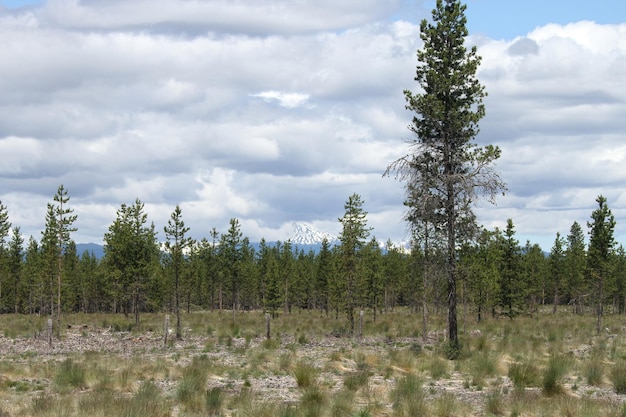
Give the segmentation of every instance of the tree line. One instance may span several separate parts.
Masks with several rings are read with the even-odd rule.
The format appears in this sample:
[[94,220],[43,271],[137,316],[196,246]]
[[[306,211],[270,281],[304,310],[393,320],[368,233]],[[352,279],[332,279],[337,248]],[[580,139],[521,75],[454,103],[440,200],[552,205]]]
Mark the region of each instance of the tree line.
[[[162,231],[166,241],[161,245],[156,225],[149,219],[143,202],[138,199],[131,204],[122,204],[104,236],[104,258],[98,259],[90,252],[78,253],[71,237],[76,219],[65,188],[61,185],[47,209],[45,227],[39,240],[32,236],[25,242],[18,226],[11,227],[7,207],[0,202],[0,313],[54,315],[58,332],[62,313],[121,313],[134,317],[136,325],[140,324],[140,314],[148,312],[172,312],[177,316],[177,336],[181,337],[180,311],[227,310],[233,313],[244,310],[262,310],[274,316],[302,309],[315,310],[341,320],[346,335],[354,332],[356,310],[364,310],[374,321],[378,315],[404,305],[422,314],[426,326],[428,314],[447,310],[447,249],[445,240],[432,235],[427,246],[423,235],[415,234],[411,250],[399,247],[388,241],[383,245],[371,235],[363,200],[355,193],[347,199],[338,243],[323,242],[319,251],[300,249],[289,241],[270,244],[262,239],[257,250],[242,232],[238,219],[232,218],[228,230],[220,232],[213,227],[206,238],[191,240],[180,206],[176,206]],[[466,316],[473,315],[478,322],[488,317],[514,317],[520,314],[534,314],[549,305],[555,313],[558,306],[568,305],[574,315],[592,311],[598,315],[598,327],[605,307],[620,314],[626,310],[626,252],[622,246],[616,247],[613,235],[615,221],[604,197],[600,196],[588,223],[589,244],[585,244],[585,233],[580,223],[574,222],[566,237],[557,234],[549,255],[538,245],[527,242],[523,245],[516,239],[513,221],[509,219],[505,229],[480,229],[475,236],[460,243],[457,253],[459,297]]]

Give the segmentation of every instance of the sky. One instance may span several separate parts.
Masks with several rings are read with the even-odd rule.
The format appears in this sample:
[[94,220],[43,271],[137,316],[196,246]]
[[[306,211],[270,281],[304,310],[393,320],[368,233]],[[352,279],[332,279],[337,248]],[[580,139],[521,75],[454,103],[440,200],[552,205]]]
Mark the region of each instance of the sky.
[[[252,240],[288,240],[295,222],[306,222],[328,233],[339,234],[345,201],[355,192],[361,196],[372,233],[379,241],[407,241],[409,229],[403,219],[403,183],[381,175],[389,164],[408,152],[410,112],[405,109],[403,89],[418,90],[414,77],[421,19],[430,17],[434,0],[322,0],[314,1],[264,0],[134,0],[0,0],[0,200],[7,208],[9,219],[25,235],[39,239],[45,226],[45,211],[61,183],[70,193],[70,206],[78,216],[72,238],[79,243],[101,243],[121,204],[140,199],[164,241],[163,229],[177,203],[193,238],[208,237],[212,227],[225,234],[231,218],[238,218],[243,234]],[[579,1],[539,1],[467,0],[468,44],[477,46],[482,62],[477,75],[489,94],[476,143],[499,145],[503,154],[495,166],[509,189],[494,205],[478,201],[475,211],[482,226],[503,229],[511,217],[520,244],[530,241],[549,251],[558,232],[565,237],[575,220],[586,229],[599,194],[606,196],[617,222],[616,238],[626,244],[626,4],[623,0]]]

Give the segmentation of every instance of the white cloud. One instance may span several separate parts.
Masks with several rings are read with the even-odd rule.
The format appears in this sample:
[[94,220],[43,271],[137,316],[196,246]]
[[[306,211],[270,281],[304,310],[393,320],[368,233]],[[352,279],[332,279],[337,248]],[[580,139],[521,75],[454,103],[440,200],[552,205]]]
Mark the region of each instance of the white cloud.
[[268,102],[276,101],[282,106],[288,108],[295,108],[300,106],[307,102],[309,98],[309,95],[300,93],[283,93],[276,91],[271,90],[255,94],[251,94],[252,97],[258,97],[263,99]]

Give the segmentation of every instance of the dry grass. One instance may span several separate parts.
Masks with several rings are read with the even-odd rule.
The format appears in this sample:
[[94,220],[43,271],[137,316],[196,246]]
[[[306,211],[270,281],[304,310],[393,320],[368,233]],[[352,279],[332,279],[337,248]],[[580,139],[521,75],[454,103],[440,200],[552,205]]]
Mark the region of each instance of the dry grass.
[[301,311],[275,319],[271,342],[264,339],[264,316],[259,312],[238,313],[235,326],[230,313],[195,313],[183,315],[184,341],[162,345],[162,315],[143,315],[139,328],[121,315],[79,315],[64,317],[69,326],[50,350],[42,336],[45,319],[25,316],[0,315],[4,335],[0,343],[0,417],[39,416],[197,416],[401,416],[416,415],[455,416],[510,415],[591,415],[624,416],[626,335],[618,317],[606,316],[606,334],[596,335],[593,316],[574,316],[568,313],[487,321],[479,324],[467,322],[467,335],[463,334],[461,360],[446,360],[443,315],[431,317],[430,332],[423,342],[420,317],[401,309],[377,317],[377,321],[366,320],[363,338],[335,337],[336,329],[346,324],[315,312]]

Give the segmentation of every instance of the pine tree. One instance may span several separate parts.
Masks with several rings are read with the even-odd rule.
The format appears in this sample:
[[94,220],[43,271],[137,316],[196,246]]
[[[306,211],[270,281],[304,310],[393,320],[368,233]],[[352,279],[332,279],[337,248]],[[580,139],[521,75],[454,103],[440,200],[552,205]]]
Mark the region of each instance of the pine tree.
[[8,214],[7,207],[0,202],[0,311],[4,310],[9,306],[5,306],[4,298],[5,284],[7,280],[9,265],[9,254],[6,246],[11,226]]
[[61,283],[63,272],[63,252],[70,239],[70,233],[77,231],[77,228],[72,227],[78,216],[73,214],[74,210],[67,207],[70,198],[67,190],[62,183],[58,188],[56,193],[53,198],[54,202],[54,214],[56,218],[55,224],[56,228],[53,232],[56,232],[57,258],[58,265],[56,273],[57,281],[57,323],[56,330],[57,338],[60,338],[61,316],[62,311],[61,296]]
[[505,314],[511,319],[515,317],[520,311],[522,302],[524,298],[523,292],[524,288],[520,278],[520,269],[521,249],[518,241],[515,237],[515,230],[512,219],[508,219],[506,228],[502,242],[503,249],[502,260],[502,267],[500,289],[501,293],[500,300],[500,306],[505,310]]
[[239,220],[231,217],[229,230],[226,234],[222,234],[220,244],[220,254],[225,280],[228,284],[230,282],[232,311],[232,320],[234,325],[236,319],[236,311],[239,305],[239,293],[241,286],[241,272],[240,274],[242,254],[241,252],[242,240],[242,235]]
[[614,239],[615,219],[607,204],[607,199],[601,195],[596,198],[599,207],[591,213],[592,221],[587,223],[590,237],[588,252],[588,262],[592,279],[596,286],[597,307],[596,312],[597,318],[596,329],[598,334],[601,332],[604,298],[604,286],[610,272],[610,263],[614,250],[615,241]]
[[23,303],[21,291],[22,270],[23,262],[23,245],[24,241],[20,231],[20,226],[15,226],[12,231],[12,238],[9,244],[9,273],[11,286],[12,310],[15,314],[20,313],[20,307]]
[[570,228],[570,231],[567,237],[567,248],[565,252],[565,270],[570,303],[573,304],[573,311],[576,315],[582,313],[583,299],[587,287],[585,279],[586,259],[586,252],[583,229],[578,222],[574,222]]
[[26,311],[30,314],[43,313],[45,283],[43,282],[42,267],[42,253],[36,239],[32,236],[30,236],[26,251],[24,258],[23,274],[24,278],[23,282],[25,289],[27,301],[27,306]]
[[499,230],[491,231],[483,228],[477,238],[469,253],[469,281],[468,285],[470,293],[477,311],[477,321],[481,322],[488,311],[494,312],[497,305],[501,279],[501,269],[503,254],[503,248],[499,240],[501,238]]
[[478,147],[472,142],[478,132],[478,123],[485,113],[483,99],[486,93],[475,75],[481,60],[474,46],[469,50],[463,45],[468,33],[465,14],[466,6],[457,0],[437,0],[436,8],[432,12],[433,23],[423,20],[420,27],[421,37],[425,45],[417,53],[418,64],[415,78],[422,90],[417,94],[405,90],[406,107],[416,114],[409,128],[415,137],[411,145],[412,151],[389,166],[385,174],[396,172],[400,179],[406,181],[407,203],[410,211],[416,207],[432,207],[432,210],[417,210],[422,218],[416,220],[432,222],[445,233],[447,277],[449,356],[454,359],[460,353],[457,324],[457,269],[457,241],[472,230],[473,217],[472,206],[478,194],[487,195],[490,201],[505,187],[491,165],[500,155],[500,150],[494,146]]
[[176,336],[177,340],[182,340],[181,324],[180,319],[180,282],[187,259],[184,252],[193,245],[193,240],[187,234],[191,228],[185,226],[182,216],[182,212],[178,204],[171,215],[167,225],[164,228],[166,238],[165,249],[169,255],[174,274],[174,291],[175,303],[176,325]]
[[622,245],[619,245],[616,253],[615,277],[615,283],[614,296],[618,309],[618,314],[624,314],[626,307],[626,251]]
[[280,253],[280,271],[283,290],[283,307],[284,313],[291,313],[292,305],[294,298],[292,294],[293,288],[291,288],[293,284],[294,270],[294,265],[295,261],[291,242],[288,240],[283,243]]
[[341,272],[344,284],[343,287],[343,306],[348,318],[350,329],[350,333],[354,335],[355,322],[354,313],[360,294],[358,293],[359,285],[359,273],[360,251],[369,235],[371,229],[367,227],[367,212],[362,209],[363,203],[361,196],[355,193],[349,197],[344,207],[345,213],[343,217],[339,219],[343,227],[339,239],[341,243],[340,251],[341,261]]
[[134,311],[135,319],[135,325],[139,325],[140,313],[146,301],[145,294],[149,279],[154,271],[155,264],[158,260],[159,250],[156,238],[157,234],[153,223],[147,225],[148,217],[144,207],[144,203],[136,199],[133,205],[122,204],[117,213],[117,217],[106,233],[104,239],[105,243],[103,264],[112,283],[113,312],[122,311],[126,315]]
[[564,261],[564,248],[565,243],[559,232],[557,232],[553,246],[551,250],[549,259],[550,261],[550,268],[552,285],[553,299],[553,314],[556,314],[559,301],[559,291],[563,281]]
[[280,273],[278,257],[278,252],[276,248],[267,248],[264,251],[263,260],[264,266],[262,274],[263,286],[263,303],[264,311],[271,314],[272,318],[275,318],[278,310],[282,303],[282,294],[280,280]]
[[325,237],[322,242],[321,248],[317,258],[317,265],[315,285],[317,305],[321,311],[325,311],[328,315],[330,302],[330,283],[335,275],[334,270],[334,261],[332,257],[332,252],[328,241]]
[[547,283],[546,280],[548,264],[547,260],[541,248],[538,244],[531,244],[528,240],[522,251],[522,257],[521,261],[522,265],[523,281],[526,287],[526,297],[527,303],[532,313],[537,312],[539,303],[544,301],[545,295],[548,290],[546,287]]

